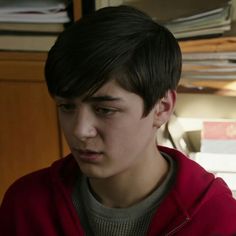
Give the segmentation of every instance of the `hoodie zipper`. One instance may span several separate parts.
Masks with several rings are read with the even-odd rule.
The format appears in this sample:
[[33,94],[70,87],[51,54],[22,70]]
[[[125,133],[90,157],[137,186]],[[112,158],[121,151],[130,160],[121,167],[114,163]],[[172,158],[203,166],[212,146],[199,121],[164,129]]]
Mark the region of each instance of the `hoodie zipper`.
[[170,236],[175,234],[176,233],[186,225],[190,220],[190,218],[188,217],[186,218],[185,219],[185,220],[180,224],[176,227],[166,234],[164,235],[166,236]]

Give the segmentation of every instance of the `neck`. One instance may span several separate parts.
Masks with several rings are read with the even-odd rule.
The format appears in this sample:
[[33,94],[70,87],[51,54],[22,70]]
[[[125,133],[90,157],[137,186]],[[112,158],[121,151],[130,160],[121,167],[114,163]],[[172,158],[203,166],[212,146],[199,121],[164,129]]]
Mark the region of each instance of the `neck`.
[[115,176],[110,177],[105,179],[100,179],[90,178],[89,181],[91,189],[95,197],[104,205],[108,207],[117,208],[126,208],[131,206],[143,200],[155,190],[162,182],[165,178],[168,171],[168,163],[162,156],[155,146],[155,154],[141,159],[132,170],[125,171]]

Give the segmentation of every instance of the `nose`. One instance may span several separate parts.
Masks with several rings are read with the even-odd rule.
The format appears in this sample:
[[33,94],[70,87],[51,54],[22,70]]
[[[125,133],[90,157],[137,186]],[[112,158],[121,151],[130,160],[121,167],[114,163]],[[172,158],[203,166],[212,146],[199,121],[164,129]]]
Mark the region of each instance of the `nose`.
[[96,137],[97,133],[96,124],[95,126],[96,121],[95,117],[92,112],[89,108],[84,108],[84,107],[80,109],[77,112],[74,122],[73,133],[74,137],[82,141],[84,141],[87,139],[91,138]]

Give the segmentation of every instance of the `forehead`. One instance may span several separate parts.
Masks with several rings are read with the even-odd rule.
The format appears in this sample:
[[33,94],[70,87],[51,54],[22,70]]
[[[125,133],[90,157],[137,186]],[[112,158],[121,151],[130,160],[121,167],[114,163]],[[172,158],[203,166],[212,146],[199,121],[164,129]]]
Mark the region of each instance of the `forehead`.
[[109,95],[121,95],[127,94],[131,93],[127,91],[120,86],[116,81],[117,80],[111,80],[109,81],[99,88],[92,96]]
[[88,102],[92,102],[101,101],[99,102],[106,101],[123,101],[132,99],[137,96],[138,97],[140,97],[133,93],[126,90],[119,85],[116,81],[117,80],[110,80],[98,89],[95,93],[90,96],[86,96],[86,95],[79,97],[77,97],[70,99],[65,98],[56,96],[55,99],[58,100],[66,99],[67,100],[79,100],[85,102],[90,101]]

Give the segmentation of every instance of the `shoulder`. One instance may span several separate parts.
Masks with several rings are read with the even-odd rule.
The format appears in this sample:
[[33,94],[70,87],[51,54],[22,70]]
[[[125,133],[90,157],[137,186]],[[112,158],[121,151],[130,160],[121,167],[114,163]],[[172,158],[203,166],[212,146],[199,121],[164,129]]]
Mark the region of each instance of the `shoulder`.
[[[19,234],[30,235],[34,235],[38,232],[47,232],[47,230],[53,230],[53,232],[62,229],[54,223],[61,219],[65,223],[65,219],[69,219],[71,215],[77,215],[73,208],[70,191],[71,191],[74,178],[77,174],[78,168],[72,156],[69,156],[53,163],[50,167],[37,171],[22,177],[13,183],[7,191],[0,207],[0,235],[19,235],[14,232],[22,232]],[[55,235],[59,235],[56,232]]]
[[[22,177],[14,182],[9,188],[5,194],[2,203],[0,207],[0,234],[9,235],[9,234],[13,235],[12,228],[12,224],[16,226],[19,222],[23,222],[27,222],[27,219],[32,219],[38,215],[42,208],[44,209],[48,209],[50,205],[49,183],[50,179],[49,176],[50,171],[50,167],[32,173]],[[26,223],[23,223],[23,228]]]
[[1,208],[14,208],[14,206],[22,206],[26,207],[27,206],[34,205],[36,201],[41,198],[41,201],[49,196],[51,179],[50,177],[51,167],[49,167],[34,172],[26,175],[22,177],[17,180],[9,187],[4,196]]
[[52,167],[47,167],[49,168],[42,169],[26,175],[22,177],[17,180],[10,186],[5,195],[5,198],[11,198],[17,196],[17,199],[25,199],[31,195],[31,194],[36,195],[41,192],[47,189],[48,186],[50,181],[50,168]]
[[71,160],[71,156],[69,156],[54,162],[51,166],[31,173],[24,176],[15,181],[9,188],[5,194],[3,201],[3,205],[6,202],[17,202],[17,204],[21,204],[21,203],[25,204],[25,200],[27,199],[27,204],[30,204],[32,200],[34,205],[37,200],[43,201],[43,199],[50,198],[50,196],[53,191],[54,185],[59,182],[62,182],[64,169],[67,169],[68,164]]
[[236,200],[233,198],[232,193],[225,182],[220,178],[216,178],[213,174],[208,172],[197,163],[190,159],[182,153],[175,149],[161,147],[160,149],[168,154],[176,160],[177,164],[177,172],[174,186],[173,187],[173,195],[178,201],[180,207],[185,209],[194,223],[199,222],[199,228],[205,227],[204,226],[218,229],[229,230],[236,232]]
[[227,223],[234,223],[235,227],[235,232],[236,230],[236,200],[232,195],[232,193],[223,179],[219,178],[216,178],[209,187],[203,198],[199,202],[199,211],[203,214],[209,215],[213,217],[214,215],[214,221],[217,222],[222,223],[227,220]]
[[216,178],[205,194],[199,198],[198,202],[195,206],[192,212],[192,220],[197,226],[197,228],[201,229],[208,235],[215,233],[215,235],[236,235],[236,199],[234,199],[231,192],[227,186],[222,179]]

